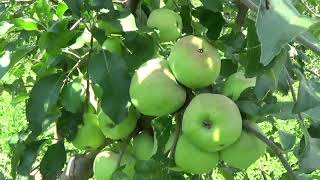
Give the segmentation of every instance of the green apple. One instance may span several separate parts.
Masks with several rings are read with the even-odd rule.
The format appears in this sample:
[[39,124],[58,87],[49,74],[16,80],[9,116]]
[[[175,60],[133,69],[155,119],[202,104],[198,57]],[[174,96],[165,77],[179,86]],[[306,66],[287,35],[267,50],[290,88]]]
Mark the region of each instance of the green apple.
[[117,37],[111,36],[107,38],[104,42],[102,46],[102,49],[107,50],[112,53],[119,55],[121,54],[122,50],[121,40],[120,37]]
[[171,68],[172,72],[178,81],[182,84],[190,88],[194,89],[198,88],[202,88],[214,83],[218,76],[220,72],[221,64],[221,60],[217,50],[209,43],[205,40],[196,36],[190,35],[191,36],[186,36],[177,41],[177,42],[173,47],[170,54],[168,59],[170,68]]
[[128,136],[135,128],[137,123],[137,119],[139,118],[139,114],[137,113],[133,107],[130,107],[128,114],[128,116],[122,121],[118,124],[115,124],[101,109],[101,112],[99,114],[99,126],[103,133],[106,137],[111,139],[116,140],[122,139]]
[[160,116],[168,114],[174,112],[180,108],[184,104],[186,97],[186,93],[184,89],[177,83],[174,77],[169,68],[167,61],[158,59],[153,59],[146,62],[139,67],[136,71],[132,78],[129,91],[132,103],[137,109],[139,111],[143,114],[151,116]]
[[233,100],[237,100],[240,96],[241,93],[246,89],[250,87],[254,87],[256,82],[256,78],[245,78],[244,73],[239,71],[229,76],[226,81],[223,88],[223,94],[227,96],[232,98]]
[[[240,137],[236,142],[221,151],[220,150],[220,155],[221,159],[229,165],[236,168],[242,169],[246,169],[264,154],[266,150],[266,144],[264,143],[254,135],[244,130],[243,130]],[[255,125],[257,129],[259,127]]]
[[61,103],[62,105],[66,110],[71,112],[74,113],[80,112],[82,110],[83,104],[85,100],[85,90],[83,86],[81,84],[81,79],[74,79],[74,80],[70,82],[62,89],[61,96]]
[[192,99],[190,103],[187,107],[185,111],[183,116],[182,127],[182,131],[190,140],[190,142],[194,144],[204,151],[212,152],[216,152],[220,150],[225,148],[236,141],[240,136],[242,129],[242,120],[240,112],[236,104],[229,98],[223,95],[217,94],[204,93],[196,96]]
[[160,41],[165,42],[171,41],[175,41],[178,37],[180,37],[182,30],[182,21],[181,16],[177,13],[169,9],[162,8],[160,9],[153,10],[148,18],[147,22],[147,26],[152,28],[156,28],[160,31],[159,32]]
[[155,152],[155,147],[154,140],[152,136],[146,132],[142,132],[133,138],[131,150],[133,154],[137,159],[142,160],[146,160],[150,159]]
[[102,145],[105,141],[105,138],[98,125],[98,116],[95,114],[89,113],[85,113],[83,116],[83,120],[84,124],[80,125],[77,132],[75,137],[72,141],[72,143],[76,148],[84,150],[91,149],[96,149]]
[[[107,150],[100,152],[96,157],[93,164],[94,179],[98,180],[106,180],[110,179],[111,176],[114,171],[116,171],[119,158],[120,158],[120,154],[110,151]],[[125,165],[125,167],[123,171],[127,176],[128,174],[128,179],[132,179],[134,175],[134,170],[135,160],[131,155],[125,154],[122,158],[122,160],[120,164],[121,166]]]
[[177,166],[180,167],[185,171],[190,173],[199,174],[207,173],[217,166],[217,165],[219,161],[219,153],[217,152],[207,152],[200,149],[189,141],[189,138],[183,134],[179,138],[176,146],[175,155],[175,161]]

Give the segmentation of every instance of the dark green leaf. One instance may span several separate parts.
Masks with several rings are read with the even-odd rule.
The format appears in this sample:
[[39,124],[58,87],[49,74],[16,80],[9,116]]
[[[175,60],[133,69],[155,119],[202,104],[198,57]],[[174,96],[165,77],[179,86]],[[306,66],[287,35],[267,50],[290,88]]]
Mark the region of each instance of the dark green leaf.
[[205,8],[214,12],[219,12],[223,11],[223,9],[222,4],[223,4],[222,0],[201,0],[201,1],[203,4],[204,8]]
[[314,138],[309,138],[309,144],[305,145],[304,141],[303,140],[300,144],[300,149],[305,149],[301,151],[300,152],[298,156],[300,170],[305,173],[309,173],[315,170],[320,168],[320,139]]
[[81,14],[81,8],[83,1],[84,0],[64,0],[64,1],[68,6],[69,8],[72,12],[73,13],[78,16],[82,15]]
[[221,62],[221,66],[220,75],[224,77],[227,77],[234,73],[236,73],[238,69],[238,64],[234,63],[231,59],[222,59]]
[[153,39],[150,35],[146,34],[142,34],[137,32],[127,32],[124,37],[124,43],[128,51],[125,53],[124,58],[128,66],[129,71],[132,75],[133,74],[136,68],[137,68],[146,61],[152,59],[156,53],[157,49],[157,47]]
[[59,142],[48,147],[48,149],[40,163],[40,171],[43,178],[49,180],[55,180],[58,174],[62,169],[63,168],[66,161],[66,153],[64,145],[62,141]]
[[22,145],[23,147],[19,154],[15,154],[19,156],[19,164],[17,169],[17,173],[20,175],[24,176],[28,176],[32,168],[32,166],[36,159],[38,155],[39,150],[44,141],[45,140],[41,140],[39,141],[33,141],[30,143]]
[[193,29],[191,25],[192,18],[191,15],[191,10],[192,10],[190,6],[188,5],[183,5],[182,7],[181,5],[180,15],[182,19],[183,28],[182,31],[184,33],[191,34],[193,33]]
[[287,151],[291,149],[292,149],[295,144],[296,136],[287,132],[280,130],[278,130],[279,138],[280,138],[280,142],[283,148],[283,150]]
[[56,108],[56,103],[57,103],[61,87],[63,86],[64,75],[58,74],[55,74],[44,77],[37,82],[31,90],[30,97],[26,106],[26,114],[29,125],[32,131],[36,132],[40,132],[44,129],[54,121],[56,120],[59,115]]
[[298,92],[297,102],[294,107],[293,112],[297,113],[302,112],[320,105],[320,83],[318,82],[310,81],[304,78],[303,77],[300,81]]
[[93,55],[89,62],[89,70],[90,78],[96,83],[103,89],[103,93],[101,103],[102,110],[116,123],[120,122],[127,116],[129,101],[130,103],[129,91],[130,81],[130,77],[128,73],[127,67],[123,59],[119,56],[113,55],[106,51],[101,51],[97,54]]
[[113,5],[112,0],[93,0],[92,5],[94,9],[104,9],[102,8],[107,9],[113,11],[114,9]]
[[81,113],[74,114],[67,111],[62,110],[62,111],[61,115],[57,121],[56,125],[57,127],[57,133],[59,137],[63,137],[67,139],[65,140],[71,141],[75,138],[78,128],[78,124],[79,126],[82,122],[82,120],[83,114]]
[[37,0],[35,4],[34,3],[34,8],[38,18],[39,18],[42,23],[47,23],[52,20],[53,14],[51,12],[51,8],[48,3],[48,0]]
[[[204,8],[200,7],[201,8],[198,8],[194,11],[192,13],[194,16],[200,20],[200,24],[201,24],[208,29],[206,33],[206,35],[209,39],[213,40],[217,40],[220,35],[222,28],[226,22],[225,21],[221,13],[219,12],[213,12]],[[208,18],[209,17],[211,18]]]
[[238,101],[236,102],[241,112],[242,112],[249,115],[249,116],[253,117],[259,115],[259,112],[260,108],[257,104],[252,101]]
[[313,20],[305,16],[301,16],[295,8],[290,0],[284,0],[280,1],[276,0],[269,0],[269,6],[273,8],[267,9],[265,1],[261,1],[258,13],[257,21],[256,25],[257,27],[257,31],[261,45],[261,53],[260,62],[264,65],[268,65],[277,54],[279,54],[282,48],[296,37],[302,33],[306,32],[316,21]]
[[283,49],[279,55],[277,55],[272,66],[263,74],[257,78],[255,89],[255,93],[257,97],[259,99],[264,97],[268,92],[273,91],[277,88],[278,84],[278,82],[281,71],[284,71],[285,66],[284,66],[289,57],[287,52],[286,49]]
[[155,135],[157,146],[157,151],[155,155],[154,154],[154,159],[158,160],[162,160],[160,159],[164,158],[164,154],[165,146],[168,140],[170,135],[170,131],[172,128],[172,119],[168,116],[164,116],[162,117],[158,117],[152,120],[152,125]]

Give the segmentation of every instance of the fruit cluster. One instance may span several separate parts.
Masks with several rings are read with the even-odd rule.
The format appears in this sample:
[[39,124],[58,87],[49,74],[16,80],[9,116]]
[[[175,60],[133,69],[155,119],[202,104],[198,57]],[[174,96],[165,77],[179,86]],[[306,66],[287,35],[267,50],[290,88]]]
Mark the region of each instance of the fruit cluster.
[[[125,139],[134,131],[141,113],[148,116],[165,116],[183,109],[182,130],[177,142],[174,157],[177,166],[186,172],[197,174],[205,173],[215,168],[220,160],[235,168],[244,169],[257,160],[266,151],[266,145],[250,133],[242,129],[242,118],[239,110],[234,100],[237,100],[244,89],[254,86],[256,79],[246,79],[241,71],[232,75],[225,81],[222,94],[201,93],[192,98],[190,102],[186,102],[187,96],[186,90],[193,90],[206,87],[213,84],[219,76],[221,67],[221,61],[218,51],[208,41],[196,36],[191,35],[180,38],[174,45],[167,60],[159,58],[148,60],[138,68],[132,78],[129,91],[132,104],[126,118],[117,125],[102,111],[97,115],[88,113],[84,115],[84,125],[79,128],[77,135],[73,142],[74,146],[80,149],[97,148],[102,145],[106,137],[113,140]],[[129,147],[122,159],[120,165],[126,165],[123,170],[129,177],[133,176],[135,159],[142,160],[150,159],[157,149],[152,136],[145,132],[140,132],[130,143]],[[152,12],[148,20],[148,26],[156,28],[160,31],[159,35],[161,41],[172,41],[178,38],[181,34],[182,21],[179,15],[169,9],[160,9]],[[94,161],[94,175],[97,180],[104,179],[109,179],[119,164],[118,160],[120,156],[117,149],[108,148],[101,152]],[[159,20],[158,16],[165,17],[167,21]],[[168,28],[168,24],[172,24],[172,28]],[[83,139],[90,139],[89,142]],[[172,141],[167,143],[171,145]]]

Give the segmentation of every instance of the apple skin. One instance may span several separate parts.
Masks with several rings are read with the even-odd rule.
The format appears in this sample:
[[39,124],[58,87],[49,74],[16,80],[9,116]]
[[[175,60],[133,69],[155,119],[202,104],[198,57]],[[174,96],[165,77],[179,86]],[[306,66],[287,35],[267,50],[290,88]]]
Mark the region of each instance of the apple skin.
[[97,149],[99,147],[105,142],[105,138],[98,125],[98,118],[96,114],[88,113],[84,113],[83,118],[84,124],[79,126],[78,129],[76,136],[72,141],[72,144],[77,148],[83,150],[93,149]]
[[131,82],[129,92],[131,99],[132,104],[137,108],[137,110],[143,114],[151,116],[160,116],[168,114],[174,112],[180,108],[184,104],[186,97],[186,93],[184,89],[177,83],[174,77],[169,68],[167,61],[158,59],[153,59],[146,62],[139,67],[133,76]]
[[[96,157],[93,164],[94,179],[98,180],[109,180],[112,174],[117,168],[117,163],[120,156],[120,154],[110,151],[107,150],[100,152]],[[125,164],[125,168],[123,170],[124,173],[128,175],[129,179],[133,179],[134,173],[134,168],[136,160],[130,155],[126,154],[125,154],[122,159],[121,166]]]
[[142,132],[133,138],[132,143],[131,150],[133,155],[139,160],[147,160],[151,158],[154,154],[156,150],[155,148],[154,141],[153,137],[149,134],[146,132]]
[[[257,160],[265,153],[266,149],[266,144],[264,143],[254,135],[244,130],[243,130],[241,134],[241,135],[237,141],[221,151],[220,152],[220,156],[222,160],[230,166],[240,169],[246,169]],[[255,125],[258,130],[260,128],[256,125]]]
[[182,20],[181,16],[177,13],[169,9],[161,8],[163,9],[159,9],[153,10],[148,18],[147,22],[147,26],[153,28],[157,28],[159,31],[159,37],[161,42],[175,41],[178,37],[180,37],[182,30]]
[[208,152],[216,152],[220,150],[225,148],[236,141],[240,136],[242,129],[242,120],[240,112],[236,104],[229,98],[223,95],[217,94],[204,93],[196,96],[192,99],[190,103],[187,107],[185,111],[183,116],[182,127],[182,132],[189,138],[191,143],[195,144],[197,146],[201,149]]
[[240,96],[241,93],[246,89],[250,87],[254,87],[256,82],[256,78],[245,78],[244,73],[239,71],[229,76],[226,81],[223,88],[223,94],[226,96],[230,97],[234,100],[237,100]]
[[182,38],[174,45],[172,49],[168,59],[170,67],[174,75],[179,82],[184,85],[188,87],[193,89],[202,88],[214,83],[218,76],[220,72],[221,64],[221,60],[217,50],[210,44],[205,40],[201,38],[191,35]]
[[111,36],[107,38],[102,45],[102,49],[107,50],[112,53],[119,55],[121,54],[122,50],[121,39],[118,37],[113,37]]
[[139,113],[137,113],[133,107],[130,107],[128,114],[128,116],[122,121],[118,124],[116,124],[101,110],[100,114],[99,112],[99,117],[98,122],[99,120],[99,126],[101,130],[106,137],[111,139],[113,140],[117,140],[122,139],[130,135],[130,134],[135,128],[139,117]]
[[201,174],[206,173],[210,171],[217,166],[217,165],[219,161],[219,153],[217,152],[207,152],[200,149],[189,141],[188,137],[184,136],[186,135],[181,135],[178,140],[175,152],[175,161],[178,167],[182,168],[185,172],[187,172],[197,174]]

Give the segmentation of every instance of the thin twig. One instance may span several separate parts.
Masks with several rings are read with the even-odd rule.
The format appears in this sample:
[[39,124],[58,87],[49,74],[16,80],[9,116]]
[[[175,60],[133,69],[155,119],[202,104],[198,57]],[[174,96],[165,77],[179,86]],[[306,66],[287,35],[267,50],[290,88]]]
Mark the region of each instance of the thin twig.
[[70,31],[75,29],[80,23],[83,19],[83,17],[82,17],[79,19],[71,26]]
[[[318,54],[320,54],[320,45],[318,43],[314,43],[310,42],[307,38],[302,35],[298,35],[300,36],[297,36],[295,40],[296,42],[305,46],[313,51]],[[259,6],[254,3],[253,1],[249,0],[239,0],[249,8],[254,11],[258,11],[259,7]]]
[[287,171],[289,175],[292,180],[298,180],[297,177],[294,172],[288,161],[285,158],[283,154],[283,150],[278,147],[274,142],[270,140],[258,130],[249,123],[250,122],[244,121],[243,124],[244,129],[245,129],[253,134],[267,145],[275,154],[279,159],[284,167]]
[[306,71],[312,74],[318,78],[320,78],[320,74],[319,74],[316,72],[310,69],[305,68]]

